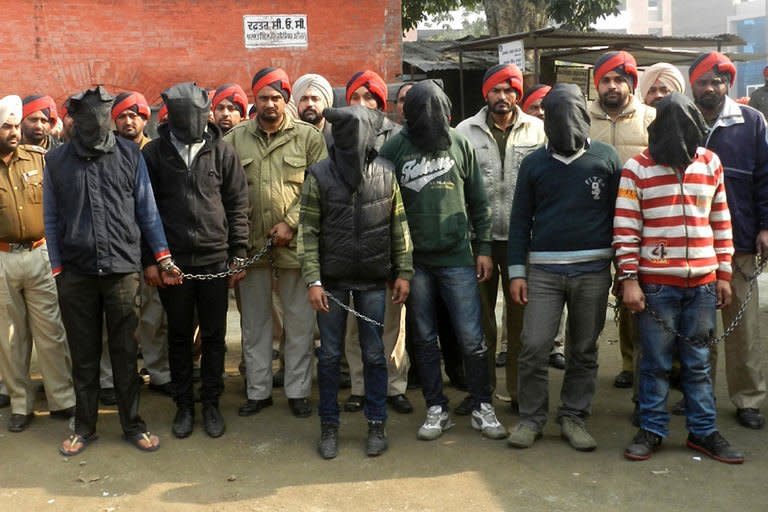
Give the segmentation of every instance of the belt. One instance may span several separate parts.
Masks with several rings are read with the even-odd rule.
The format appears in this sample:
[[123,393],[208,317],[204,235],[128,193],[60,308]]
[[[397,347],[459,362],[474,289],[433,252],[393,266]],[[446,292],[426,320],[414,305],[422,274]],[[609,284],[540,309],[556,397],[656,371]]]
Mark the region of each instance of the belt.
[[30,251],[35,249],[43,245],[46,241],[44,237],[36,241],[31,241],[16,243],[10,242],[0,242],[0,252],[21,252]]

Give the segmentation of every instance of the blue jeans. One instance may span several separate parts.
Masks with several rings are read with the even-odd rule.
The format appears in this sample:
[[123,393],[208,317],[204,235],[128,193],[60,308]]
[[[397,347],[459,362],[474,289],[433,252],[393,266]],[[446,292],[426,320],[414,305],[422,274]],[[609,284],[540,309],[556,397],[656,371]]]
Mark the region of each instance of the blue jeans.
[[411,323],[416,364],[418,370],[427,407],[438,405],[446,408],[449,399],[444,395],[441,368],[441,353],[438,343],[436,305],[438,296],[442,299],[449,313],[451,322],[464,357],[464,364],[467,383],[473,402],[473,408],[478,410],[480,403],[491,403],[491,393],[487,353],[481,321],[481,305],[478,285],[474,267],[426,267],[415,264],[415,273],[411,282],[410,293],[407,302],[407,320]]
[[[316,353],[318,358],[319,414],[322,423],[339,425],[339,412],[338,395],[340,375],[340,361],[344,348],[347,318],[348,313],[329,299],[329,312],[316,314],[321,340],[321,344]],[[361,345],[365,394],[364,411],[366,418],[370,421],[385,421],[387,417],[386,402],[388,379],[387,366],[383,341],[383,329],[358,318],[359,341]],[[355,310],[379,322],[384,323],[386,289],[368,291],[344,290],[325,290],[348,306],[350,293],[353,297]]]
[[[645,311],[638,315],[641,351],[639,387],[640,427],[663,437],[668,434],[669,415],[666,405],[669,389],[669,376],[675,351],[679,353],[681,368],[681,383],[685,401],[686,423],[687,429],[695,435],[705,437],[716,430],[715,422],[716,414],[709,362],[709,348],[696,346],[669,333]],[[684,288],[666,285],[645,284],[641,286],[645,296],[647,308],[654,310],[663,320],[666,325],[691,338],[706,340],[714,334],[716,313],[716,295],[714,283],[691,288]]]

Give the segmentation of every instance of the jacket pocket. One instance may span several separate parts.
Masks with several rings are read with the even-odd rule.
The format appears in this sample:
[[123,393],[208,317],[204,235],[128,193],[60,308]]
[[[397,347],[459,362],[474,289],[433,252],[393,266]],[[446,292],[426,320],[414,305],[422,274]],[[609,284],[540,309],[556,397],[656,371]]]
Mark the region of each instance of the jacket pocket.
[[28,176],[25,180],[24,191],[26,201],[31,204],[42,204],[42,178],[39,173],[32,176]]

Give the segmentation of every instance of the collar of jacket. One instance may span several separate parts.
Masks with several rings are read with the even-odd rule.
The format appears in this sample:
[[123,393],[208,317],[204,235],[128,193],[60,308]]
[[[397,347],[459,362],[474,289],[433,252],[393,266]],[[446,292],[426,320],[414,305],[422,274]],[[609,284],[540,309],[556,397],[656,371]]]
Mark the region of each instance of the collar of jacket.
[[740,105],[726,95],[724,104],[719,116],[711,128],[711,130],[717,127],[721,126],[725,127],[743,123],[745,122]]
[[[630,100],[628,104],[618,117],[618,118],[631,117],[641,106],[640,101],[632,94],[630,94]],[[598,98],[597,100],[591,102],[588,106],[589,113],[596,118],[601,119],[610,119],[610,117],[603,108]]]
[[[477,113],[468,119],[469,124],[482,130],[492,136],[492,135],[487,123],[488,114],[488,106],[486,105],[480,109]],[[522,111],[519,106],[515,105],[517,112],[516,118],[514,123],[511,127],[512,131],[517,131],[526,125],[531,124],[533,119],[538,119]]]
[[[271,135],[275,136],[287,130],[292,130],[296,122],[292,115],[286,111],[283,115],[283,121],[277,131]],[[266,132],[259,126],[258,118],[254,118],[248,122],[247,129],[251,134],[257,137],[265,138]]]

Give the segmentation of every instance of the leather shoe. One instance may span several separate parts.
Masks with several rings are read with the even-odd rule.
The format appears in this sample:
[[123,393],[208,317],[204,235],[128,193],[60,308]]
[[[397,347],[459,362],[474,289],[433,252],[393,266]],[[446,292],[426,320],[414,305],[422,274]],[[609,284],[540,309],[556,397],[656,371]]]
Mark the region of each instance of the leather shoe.
[[178,408],[173,421],[172,432],[176,438],[185,438],[192,434],[194,422],[194,410],[191,408],[184,407],[182,408]]
[[160,393],[169,397],[173,397],[175,389],[172,383],[173,382],[169,382],[162,384],[149,383],[148,388],[153,391]]
[[67,420],[73,417],[75,413],[75,407],[74,406],[63,409],[57,410],[53,410],[49,412],[50,417],[53,418]]
[[739,408],[736,413],[738,422],[743,426],[752,429],[762,429],[765,424],[765,419],[764,417],[757,408]]
[[456,415],[463,416],[467,416],[471,414],[473,410],[473,403],[471,395],[466,395],[464,399],[455,407],[453,411]]
[[34,417],[34,412],[26,415],[22,414],[11,414],[8,424],[8,431],[16,433],[24,431],[29,425]]
[[633,382],[634,376],[632,371],[622,370],[616,377],[614,381],[614,387],[619,388],[630,388],[633,386]]
[[273,400],[271,396],[267,398],[259,400],[254,400],[248,399],[246,403],[239,408],[238,412],[239,416],[250,416],[256,414],[262,410],[263,408],[268,407],[273,405]]
[[555,369],[564,370],[566,365],[565,355],[558,353],[554,353],[549,355],[549,365]]
[[99,400],[102,405],[108,406],[112,406],[117,404],[116,392],[114,388],[101,388],[99,396]]
[[292,414],[296,417],[303,418],[308,417],[312,415],[312,408],[310,400],[306,398],[298,398],[296,399],[288,399],[289,404]]
[[363,407],[364,397],[359,395],[351,394],[344,404],[344,410],[347,412],[356,412],[361,411]]
[[403,394],[397,394],[399,395],[388,396],[387,401],[392,408],[397,412],[403,414],[408,414],[413,412],[413,407],[408,398]]
[[5,394],[0,394],[0,408],[4,408],[10,406],[10,399],[9,395]]
[[210,437],[215,438],[222,436],[225,431],[225,424],[224,419],[218,407],[213,405],[208,405],[203,407],[203,412],[204,430]]

